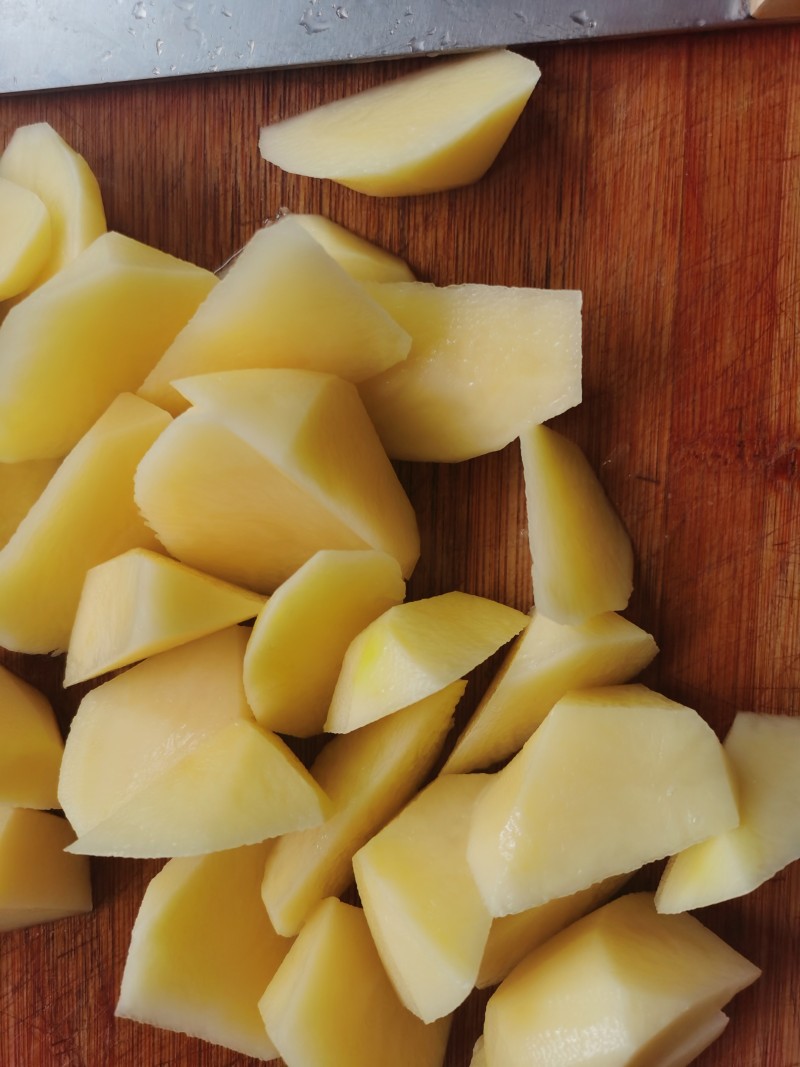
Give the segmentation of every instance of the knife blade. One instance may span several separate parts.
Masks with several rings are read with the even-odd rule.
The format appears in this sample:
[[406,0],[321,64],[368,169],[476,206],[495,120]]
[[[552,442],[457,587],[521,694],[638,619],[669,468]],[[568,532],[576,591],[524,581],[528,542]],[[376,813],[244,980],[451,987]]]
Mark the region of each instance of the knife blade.
[[0,0],[0,93],[11,93],[157,79],[402,57],[417,54],[436,55],[494,47],[651,34],[755,24],[748,0],[502,0],[487,4],[487,0],[70,0]]

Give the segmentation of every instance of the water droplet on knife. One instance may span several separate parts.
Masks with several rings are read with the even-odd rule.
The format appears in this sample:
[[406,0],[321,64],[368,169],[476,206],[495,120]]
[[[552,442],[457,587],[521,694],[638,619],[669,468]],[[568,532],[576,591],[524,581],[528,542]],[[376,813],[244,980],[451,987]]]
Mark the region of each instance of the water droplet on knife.
[[327,15],[321,11],[314,0],[304,13],[299,21],[299,25],[305,29],[306,33],[310,35],[325,31],[330,28],[330,24]]
[[595,29],[597,24],[595,20],[590,16],[586,10],[581,10],[571,14],[570,19],[581,27],[588,29]]
[[164,41],[160,38],[155,41],[156,52],[159,56],[163,53]]
[[338,19],[342,20],[346,20],[349,18],[349,14],[345,6],[336,6],[335,9],[335,14]]
[[135,19],[142,20],[147,18],[147,9],[144,0],[139,0],[134,6],[132,10],[132,15]]

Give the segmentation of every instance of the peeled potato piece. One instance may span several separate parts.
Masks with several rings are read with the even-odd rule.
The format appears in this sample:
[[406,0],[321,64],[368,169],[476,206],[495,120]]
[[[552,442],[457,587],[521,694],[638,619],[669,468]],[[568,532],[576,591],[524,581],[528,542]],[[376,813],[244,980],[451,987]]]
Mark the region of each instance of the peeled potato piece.
[[605,613],[577,626],[555,623],[533,608],[530,623],[514,644],[457,742],[444,767],[443,772],[462,773],[489,767],[518,751],[539,725],[555,702],[570,690],[618,684],[627,681],[644,669],[656,654],[657,647],[651,635],[615,613]]
[[427,1024],[448,1015],[466,999],[475,984],[492,920],[471,875],[465,854],[473,805],[490,777],[485,775],[450,775],[435,779],[354,855],[353,864],[361,902],[380,957],[403,1003]]
[[466,683],[460,680],[410,706],[351,733],[330,740],[312,766],[312,775],[330,798],[331,808],[326,820],[317,827],[282,835],[267,858],[262,889],[264,903],[276,929],[288,935],[297,933],[315,906],[326,896],[340,896],[353,881],[352,858],[355,852],[399,810],[420,785],[438,757],[452,723],[453,712],[464,691]]
[[527,504],[534,598],[538,611],[557,622],[576,625],[605,612],[622,610],[627,606],[633,583],[633,551],[629,536],[582,451],[575,443],[548,427],[536,426],[526,431],[520,438]]
[[58,274],[10,310],[0,328],[0,461],[9,462],[41,458],[57,458],[66,454],[121,391],[135,391],[168,344],[216,282],[214,274],[116,233],[104,234]]
[[503,448],[530,426],[556,416],[581,400],[581,292],[466,284],[440,288],[424,282],[368,284],[369,292],[413,338],[408,358],[360,384],[361,395],[388,453],[397,459],[444,462],[460,461]]
[[419,535],[414,512],[352,384],[329,374],[304,370],[260,369],[223,372],[180,381],[180,390],[196,406],[179,416],[143,459],[137,470],[135,496],[144,516],[171,554],[192,566],[257,591],[271,593],[320,549],[377,549],[397,558],[404,577],[410,576],[419,554]]
[[115,1015],[198,1037],[260,1060],[273,1060],[278,1054],[266,1032],[258,1008],[258,1000],[291,946],[291,941],[276,934],[261,904],[259,885],[270,842],[266,842],[193,858],[170,859],[149,883],[134,924]]
[[164,411],[131,394],[121,394],[67,456],[0,553],[0,646],[29,654],[66,650],[86,573],[93,566],[132,547],[156,547],[157,541],[138,513],[133,497],[133,477],[137,464],[171,419]]
[[244,682],[248,700],[257,720],[265,727],[294,736],[310,736],[322,732],[327,712],[348,645],[371,621],[405,597],[405,586],[397,561],[386,554],[370,550],[360,551],[321,550],[278,587],[255,621],[245,655]]
[[64,686],[84,681],[254,617],[264,604],[264,597],[202,573],[161,554],[146,549],[132,549],[87,571],[70,639],[65,669]]
[[0,176],[30,190],[39,197],[47,209],[50,221],[51,237],[49,258],[34,283],[39,285],[60,270],[106,231],[106,220],[98,182],[84,158],[67,144],[49,124],[43,122],[17,128],[0,157]]
[[702,1029],[707,1044],[720,1033],[720,1008],[735,994],[755,981],[760,971],[692,917],[657,915],[650,894],[637,893],[624,896],[583,918],[530,954],[503,982],[487,1003],[484,1035],[487,1066],[528,1067],[541,1061],[551,1067],[568,1067],[578,1062],[596,1067],[616,1067],[621,1064],[675,1065],[688,1062],[680,1057],[690,1045],[694,1056],[703,1050],[697,1034]]
[[2,806],[0,810],[0,933],[87,912],[92,909],[92,900],[89,863],[85,857],[69,855],[64,849],[75,837],[68,822],[59,816],[42,811]]
[[353,641],[347,650],[331,703],[325,727],[328,732],[345,733],[392,713],[433,693],[466,674],[518,634],[528,622],[528,615],[484,597],[454,591],[426,599],[405,602],[389,609],[363,630]]
[[355,280],[380,282],[403,281],[414,281],[414,275],[408,265],[401,259],[324,216],[315,214],[294,214],[290,217],[322,246],[325,251]]
[[541,75],[536,64],[514,53],[499,50],[456,59],[440,60],[416,73],[262,128],[259,145],[262,157],[287,171],[319,178],[329,178],[358,191],[377,196],[401,196],[434,192],[468,184],[480,178],[494,161]]
[[57,788],[63,749],[63,741],[52,707],[44,695],[4,667],[0,666],[0,803],[35,809],[52,809],[58,807]]
[[51,246],[51,230],[49,214],[43,202],[31,190],[0,177],[0,301],[17,295],[27,289],[46,262]]
[[292,368],[328,372],[355,382],[371,376],[407,356],[411,338],[369,294],[334,259],[291,215],[256,232],[225,274],[222,281],[176,337],[141,386],[140,394],[176,414],[187,407],[186,397],[173,387],[174,380],[213,372],[255,368]]
[[612,875],[626,873],[677,851],[674,841],[686,846],[738,825],[739,815],[726,757],[713,731],[696,712],[637,684],[571,692],[559,701],[520,752],[494,777],[476,803],[468,850],[471,870],[493,916],[508,915],[577,891]]
[[286,1064],[296,1067],[435,1067],[442,1066],[451,1022],[447,1018],[426,1026],[401,1004],[382,966],[362,911],[333,898],[326,898],[315,910],[297,938],[258,1004],[268,1033]]
[[673,857],[663,875],[656,894],[656,906],[660,912],[672,913],[706,906],[737,897],[754,890],[790,863],[800,858],[800,717],[738,712],[723,745],[737,785],[740,820],[738,827],[699,843]]
[[69,851],[88,854],[150,857],[203,854],[253,843],[323,821],[328,801],[308,772],[278,737],[258,727],[247,708],[241,678],[246,633],[237,626],[150,658],[89,692],[81,702],[67,738],[59,782],[59,800],[79,836]]

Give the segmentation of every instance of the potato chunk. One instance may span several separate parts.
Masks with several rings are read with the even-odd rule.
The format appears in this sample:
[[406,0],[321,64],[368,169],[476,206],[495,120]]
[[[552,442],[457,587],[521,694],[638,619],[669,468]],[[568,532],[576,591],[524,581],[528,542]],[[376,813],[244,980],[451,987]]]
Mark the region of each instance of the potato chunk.
[[254,617],[264,604],[264,597],[197,571],[163,555],[146,549],[132,549],[87,571],[70,639],[65,669],[64,685],[68,686],[129,665],[144,658],[210,634]]
[[290,172],[333,180],[361,192],[378,196],[398,196],[428,193],[468,184],[480,178],[494,161],[541,75],[536,64],[514,53],[500,50],[456,59],[442,60],[416,73],[263,128],[259,143],[262,157]]
[[30,190],[0,177],[0,301],[20,294],[28,288],[43,267],[49,254],[51,245],[51,228],[49,214],[43,202]]
[[442,287],[414,282],[368,285],[370,293],[414,339],[407,359],[360,384],[361,395],[388,453],[395,459],[447,462],[460,461],[505,447],[528,427],[555,416],[581,402],[581,294],[576,291],[557,291],[470,284]]
[[322,371],[358,382],[407,357],[412,339],[391,317],[324,249],[291,215],[256,232],[226,272],[225,277],[167,349],[140,389],[141,395],[175,413],[186,409],[186,398],[172,386],[175,380],[212,372],[254,368],[292,368]]
[[11,309],[0,327],[0,462],[64,457],[120,392],[136,390],[152,366],[216,281],[212,273],[118,234],[108,232],[49,281]]
[[486,775],[449,775],[434,780],[354,855],[353,864],[360,897],[378,952],[403,1004],[428,1024],[449,1014],[465,1000],[475,984],[492,920],[474,882],[465,854],[473,805],[490,777]]
[[442,1067],[451,1020],[444,1019],[427,1026],[401,1004],[382,966],[362,911],[330,897],[320,903],[298,937],[262,997],[259,1005],[268,1033],[286,1063],[295,1067],[434,1067]]
[[89,863],[86,857],[70,855],[64,849],[75,837],[67,821],[59,816],[42,811],[2,806],[0,810],[0,933],[87,912],[92,909],[92,900]]
[[292,944],[274,931],[260,901],[259,887],[269,841],[199,857],[170,859],[148,885],[134,924],[115,1015],[194,1036],[261,1060],[271,1060],[279,1055],[264,1029],[257,1002]]
[[170,553],[193,567],[251,589],[269,594],[320,549],[377,549],[395,557],[407,578],[419,556],[419,535],[414,512],[369,420],[354,386],[332,375],[303,370],[259,369],[223,372],[182,380],[179,388],[196,406],[179,416],[138,465],[135,497],[146,519]]
[[335,733],[345,733],[390,714],[437,691],[466,674],[518,634],[528,622],[528,615],[485,597],[454,591],[426,599],[405,602],[387,610],[357,636],[347,650],[331,703],[325,729]]
[[52,707],[44,695],[7,669],[0,665],[0,803],[35,809],[52,809],[58,807],[57,788],[63,749],[63,741]]
[[0,549],[5,545],[33,504],[39,497],[55,472],[59,465],[60,460],[46,459],[9,464],[0,463]]
[[77,152],[47,123],[41,122],[17,128],[0,157],[0,176],[30,190],[39,197],[47,209],[50,221],[51,245],[49,258],[33,284],[40,284],[59,271],[106,231],[106,220],[99,185],[86,160]]
[[323,821],[328,801],[308,772],[277,736],[258,728],[247,707],[241,677],[246,633],[237,626],[148,659],[89,692],[79,706],[67,738],[59,783],[59,800],[79,836],[69,851],[98,855],[149,857],[203,854],[253,843]]
[[508,915],[577,891],[607,877],[627,872],[677,851],[673,842],[682,842],[681,848],[738,825],[739,816],[725,754],[714,733],[697,713],[641,686],[631,685],[572,692],[560,700],[520,752],[493,779],[476,803],[468,851],[472,872],[493,915]]
[[93,566],[132,547],[155,548],[157,541],[137,511],[133,497],[133,477],[137,464],[170,420],[166,412],[131,394],[121,394],[67,456],[0,553],[0,646],[29,654],[66,650],[86,573]]
[[545,1061],[549,1067],[571,1067],[578,1062],[595,1067],[616,1067],[621,1064],[683,1065],[689,1061],[679,1056],[690,1046],[691,1058],[720,1033],[720,1009],[735,994],[755,981],[760,971],[691,916],[658,916],[650,894],[636,893],[622,897],[582,919],[529,955],[498,988],[487,1004],[484,1034],[487,1067],[528,1067]]
[[739,712],[723,744],[736,781],[741,823],[738,827],[699,843],[673,857],[663,875],[656,894],[656,906],[660,912],[672,913],[710,905],[751,892],[790,863],[800,859],[800,717]]

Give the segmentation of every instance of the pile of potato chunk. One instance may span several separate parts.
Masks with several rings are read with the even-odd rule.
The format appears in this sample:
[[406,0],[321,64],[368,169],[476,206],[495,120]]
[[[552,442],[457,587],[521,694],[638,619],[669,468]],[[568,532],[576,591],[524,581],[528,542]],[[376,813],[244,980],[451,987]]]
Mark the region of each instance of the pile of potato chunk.
[[[579,448],[545,423],[581,400],[581,293],[417,282],[405,263],[319,217],[288,216],[258,231],[222,278],[106,229],[96,182],[83,161],[47,126],[20,129],[0,159],[0,205],[20,202],[18,227],[0,246],[0,296],[14,296],[0,329],[0,645],[23,654],[66,652],[64,685],[92,682],[63,741],[45,699],[8,671],[0,670],[0,931],[90,909],[87,856],[162,857],[168,861],[147,888],[133,931],[116,1013],[293,1067],[442,1067],[453,1014],[475,988],[493,987],[472,1067],[590,1064],[682,1067],[725,1029],[724,1005],[760,971],[685,912],[750,890],[800,855],[800,718],[740,714],[723,746],[699,714],[633,681],[658,652],[652,636],[622,616],[632,591],[633,553],[628,534]],[[405,587],[421,553],[416,517],[391,460],[459,461],[517,442],[524,466],[535,604],[529,613],[457,589],[412,602]],[[458,738],[451,729],[472,670],[508,645],[501,668]],[[619,893],[642,865],[671,856],[657,893]],[[513,62],[514,90],[500,109],[508,122],[531,75]],[[309,767],[285,739],[328,736]],[[295,293],[315,290],[313,316]],[[356,885],[360,907],[339,899]]]

